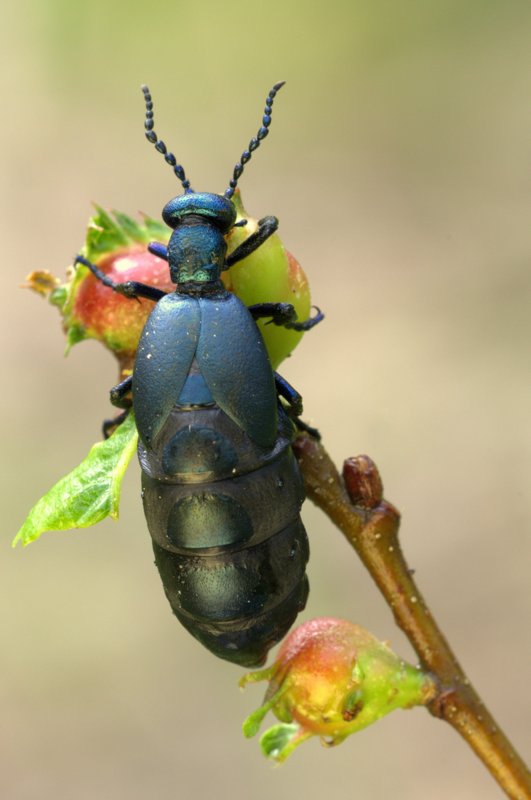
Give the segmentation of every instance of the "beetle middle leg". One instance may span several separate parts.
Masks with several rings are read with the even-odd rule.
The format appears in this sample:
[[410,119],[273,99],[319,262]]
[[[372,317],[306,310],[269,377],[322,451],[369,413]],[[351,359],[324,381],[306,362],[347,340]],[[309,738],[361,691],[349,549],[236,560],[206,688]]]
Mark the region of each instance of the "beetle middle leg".
[[119,294],[129,298],[137,298],[142,297],[150,300],[157,301],[164,297],[167,293],[162,290],[136,281],[129,281],[122,283],[115,282],[104,273],[94,264],[79,254],[75,259],[74,265],[81,264],[89,268],[96,278],[106,286]]
[[273,324],[293,330],[300,331],[305,331],[309,330],[323,320],[324,314],[319,308],[315,307],[317,314],[305,321],[298,321],[297,313],[293,305],[289,303],[271,303],[260,303],[248,307],[248,309],[255,320],[262,318],[271,317],[270,322],[265,324]]

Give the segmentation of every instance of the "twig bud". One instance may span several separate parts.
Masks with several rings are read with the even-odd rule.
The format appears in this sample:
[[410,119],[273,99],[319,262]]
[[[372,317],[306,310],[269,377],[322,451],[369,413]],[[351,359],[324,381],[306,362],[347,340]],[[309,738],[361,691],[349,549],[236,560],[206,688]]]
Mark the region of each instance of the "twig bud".
[[353,504],[369,509],[375,509],[383,500],[383,486],[379,472],[371,458],[365,455],[361,455],[345,460],[343,468],[343,478],[348,495]]

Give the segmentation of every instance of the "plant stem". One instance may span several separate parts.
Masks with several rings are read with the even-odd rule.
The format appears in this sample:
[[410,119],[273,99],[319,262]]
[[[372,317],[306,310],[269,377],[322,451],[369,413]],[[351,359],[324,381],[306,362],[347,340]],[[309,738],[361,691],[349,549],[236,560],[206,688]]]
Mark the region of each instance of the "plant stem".
[[469,744],[508,796],[514,800],[531,800],[531,776],[524,763],[495,721],[472,686],[431,614],[414,580],[401,550],[398,535],[400,516],[397,510],[382,497],[382,484],[376,467],[368,457],[363,456],[345,461],[342,479],[323,446],[315,439],[303,434],[296,441],[294,447],[304,476],[308,497],[325,512],[343,533],[370,573],[394,614],[395,621],[408,637],[418,655],[422,669],[431,673],[439,686],[437,693],[427,706],[431,714],[449,723]]

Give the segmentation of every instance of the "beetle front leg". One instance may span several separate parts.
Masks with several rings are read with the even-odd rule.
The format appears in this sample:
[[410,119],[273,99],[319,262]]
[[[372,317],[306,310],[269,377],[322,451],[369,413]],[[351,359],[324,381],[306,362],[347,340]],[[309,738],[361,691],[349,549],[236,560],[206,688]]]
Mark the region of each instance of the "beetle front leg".
[[129,281],[122,283],[118,283],[114,281],[106,275],[94,264],[79,254],[75,259],[74,265],[81,264],[89,268],[96,278],[102,282],[103,284],[119,294],[129,298],[137,298],[142,297],[156,302],[166,295],[166,292],[154,287],[135,281]]
[[323,320],[324,315],[319,308],[314,307],[317,312],[315,316],[305,321],[297,322],[297,313],[293,305],[288,303],[261,303],[248,307],[248,308],[254,319],[258,319],[267,317],[271,318],[268,324],[273,324],[297,331],[307,331]]
[[168,251],[167,246],[161,243],[157,242],[149,242],[147,250],[154,255],[166,261],[169,261]]
[[279,222],[277,218],[273,216],[268,216],[258,220],[258,229],[253,233],[228,256],[225,261],[225,269],[227,269],[239,261],[245,258],[253,252],[260,246],[277,230]]

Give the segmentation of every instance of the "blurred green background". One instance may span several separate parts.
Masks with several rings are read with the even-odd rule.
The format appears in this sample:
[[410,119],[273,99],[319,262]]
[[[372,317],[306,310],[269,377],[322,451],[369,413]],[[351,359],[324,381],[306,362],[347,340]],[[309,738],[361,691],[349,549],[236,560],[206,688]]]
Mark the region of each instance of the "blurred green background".
[[[234,2],[21,0],[4,6],[1,45],[4,110],[1,130],[3,261],[3,508],[0,627],[0,795],[7,800],[88,800],[230,796],[239,800],[343,798],[459,800],[500,798],[500,790],[454,733],[422,711],[396,713],[331,752],[309,742],[281,769],[273,770],[240,732],[240,722],[261,700],[261,687],[237,690],[238,668],[212,659],[173,619],[163,595],[141,511],[137,464],[127,474],[120,521],[69,534],[50,534],[26,550],[10,551],[10,541],[34,501],[86,454],[108,412],[107,391],[116,378],[113,360],[96,344],[84,343],[63,361],[64,342],[54,308],[19,287],[29,270],[46,267],[61,275],[82,242],[91,201],[133,214],[140,209],[154,216],[179,189],[170,171],[144,140],[141,82],[149,82],[156,104],[157,130],[182,161],[196,189],[223,191],[239,153],[256,130],[266,93],[276,80],[288,81],[277,101],[271,135],[242,178],[241,187],[249,214],[280,216],[282,237],[311,278],[314,299],[327,313],[326,321],[306,338],[282,372],[305,396],[306,413],[337,460],[366,451],[379,463],[388,497],[402,510],[404,550],[426,597],[478,689],[519,748],[529,755],[529,634],[530,416],[531,6],[527,0],[359,0],[320,2]],[[409,659],[415,657],[359,562],[321,513],[307,504],[304,513],[312,548],[310,601],[304,617],[335,614],[363,624]]]

